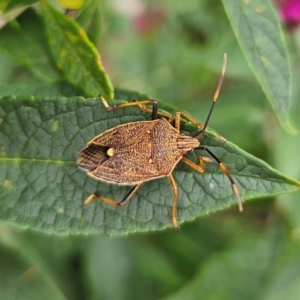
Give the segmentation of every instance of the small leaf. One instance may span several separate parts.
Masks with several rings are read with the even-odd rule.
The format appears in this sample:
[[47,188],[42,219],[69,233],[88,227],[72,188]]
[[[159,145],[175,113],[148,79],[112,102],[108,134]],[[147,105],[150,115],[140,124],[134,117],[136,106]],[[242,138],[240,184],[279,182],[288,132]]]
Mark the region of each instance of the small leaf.
[[0,10],[4,11],[6,13],[16,8],[33,4],[34,3],[38,2],[38,0],[2,0],[0,4]]
[[102,21],[101,14],[101,4],[102,3],[97,0],[87,0],[84,6],[80,11],[78,16],[76,20],[81,27],[85,30],[89,38],[93,44],[97,46],[99,39],[101,35],[101,19]]
[[[96,233],[121,235],[131,232],[161,229],[172,226],[170,215],[173,198],[171,186],[166,178],[145,182],[126,206],[117,208],[96,200],[83,209],[81,204],[90,194],[96,192],[119,201],[127,194],[130,187],[108,184],[94,180],[78,169],[76,162],[78,152],[95,136],[108,129],[128,122],[151,119],[151,113],[141,113],[140,108],[134,107],[108,112],[99,99],[39,97],[22,98],[8,97],[0,99],[0,138],[1,142],[0,153],[0,219],[23,227],[28,227],[54,233],[75,233],[79,234]],[[224,162],[233,176],[244,199],[275,195],[299,190],[300,183],[281,174],[262,161],[245,152],[229,142],[225,142],[212,133],[208,132],[201,138],[201,143],[208,146],[211,151]],[[228,180],[216,163],[207,164],[206,172],[200,174],[180,162],[173,173],[178,186],[179,197],[177,210],[179,223],[237,204]],[[181,125],[184,132],[195,133],[196,127],[186,122]],[[197,162],[196,154],[188,156]],[[198,156],[207,154],[197,151]]]
[[0,84],[0,96],[12,96],[10,95],[19,96],[27,95],[44,96],[74,96],[79,93],[73,86],[66,82],[55,82],[53,83],[10,83]]
[[286,44],[280,26],[279,21],[271,1],[264,1],[254,0],[250,1],[228,0],[222,0],[222,1],[236,37],[250,67],[255,75],[272,106],[282,126],[290,133],[294,133],[294,130],[289,123],[288,116],[290,105],[291,72]]
[[28,9],[15,20],[7,24],[0,32],[0,50],[10,57],[14,60],[28,68],[36,77],[44,81],[51,81],[60,78],[60,74],[55,66],[52,62],[51,55],[48,48],[47,41],[45,38],[44,29],[44,25],[33,9]]
[[41,4],[43,10],[46,27],[48,35],[49,43],[54,59],[57,65],[62,71],[66,79],[71,83],[82,90],[88,95],[93,96],[101,94],[109,99],[113,98],[113,88],[109,78],[104,69],[100,59],[100,56],[95,47],[89,40],[86,34],[83,30],[75,21],[59,12],[43,1]]
[[85,2],[85,0],[59,0],[59,2],[63,7],[67,9],[78,10],[82,8]]

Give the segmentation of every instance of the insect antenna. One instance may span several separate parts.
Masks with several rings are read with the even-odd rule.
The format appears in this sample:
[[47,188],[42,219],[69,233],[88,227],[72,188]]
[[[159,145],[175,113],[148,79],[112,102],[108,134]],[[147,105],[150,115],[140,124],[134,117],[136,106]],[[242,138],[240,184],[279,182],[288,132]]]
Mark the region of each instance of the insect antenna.
[[206,129],[208,124],[213,110],[219,95],[220,90],[221,88],[225,73],[227,61],[227,54],[225,53],[224,52],[223,61],[221,73],[215,93],[213,99],[210,109],[205,122],[202,129],[195,135],[193,136],[196,138],[200,137]]
[[[242,212],[243,211],[242,200],[240,196],[239,191],[235,183],[226,166],[222,163],[220,159],[205,146],[200,146],[193,149],[196,150],[203,150],[210,154],[219,165],[219,166],[224,174],[226,175],[229,180],[231,184],[232,189],[237,201],[239,207],[239,211]],[[227,61],[227,55],[228,54],[224,53],[221,73],[215,92],[211,106],[205,122],[202,128],[197,134],[192,137],[197,138],[199,138],[205,131],[209,122],[213,110],[219,95],[220,90],[222,85],[225,73]]]

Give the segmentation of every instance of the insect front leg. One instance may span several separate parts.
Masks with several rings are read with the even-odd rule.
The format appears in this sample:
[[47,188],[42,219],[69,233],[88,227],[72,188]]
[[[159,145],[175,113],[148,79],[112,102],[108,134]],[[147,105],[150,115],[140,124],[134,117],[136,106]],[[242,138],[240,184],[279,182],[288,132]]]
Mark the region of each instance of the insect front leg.
[[177,111],[175,117],[175,126],[174,126],[179,132],[180,130],[180,122],[181,118],[186,119],[186,120],[191,122],[195,124],[198,128],[203,128],[204,125],[203,124],[199,122],[195,119],[187,114],[181,111]]
[[[170,114],[162,112],[158,112],[158,106],[157,101],[152,99],[140,100],[134,100],[131,102],[113,105],[109,105],[106,99],[100,95],[101,96],[99,96],[103,104],[106,108],[109,111],[132,106],[137,106],[143,111],[148,112],[152,114],[152,120],[156,120],[158,115],[159,116],[166,118],[171,124],[173,119],[173,118]],[[152,108],[150,109],[144,105],[151,104]]]
[[[141,110],[150,113],[152,113],[152,120],[155,120],[157,117],[158,116],[166,118],[171,125],[173,121],[173,116],[167,113],[161,112],[162,111],[157,111],[157,107],[159,106],[156,107],[155,116],[154,118],[153,113],[153,109],[151,109],[140,103],[142,101],[149,101],[147,100],[133,100],[133,102],[140,104],[138,105]],[[151,101],[155,101],[157,106],[157,102],[154,100],[149,100]]]

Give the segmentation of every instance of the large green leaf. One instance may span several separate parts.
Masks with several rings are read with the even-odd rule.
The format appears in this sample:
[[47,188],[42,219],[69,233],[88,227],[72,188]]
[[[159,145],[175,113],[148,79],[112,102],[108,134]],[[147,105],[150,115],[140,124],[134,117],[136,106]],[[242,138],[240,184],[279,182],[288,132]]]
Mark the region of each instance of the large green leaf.
[[279,21],[271,1],[264,1],[254,0],[250,1],[228,0],[222,0],[222,1],[236,37],[250,67],[255,75],[278,117],[283,127],[290,132],[295,132],[289,123],[288,115],[290,104],[291,70],[290,69],[287,49],[280,26]]
[[[186,299],[214,299],[223,300],[242,299],[246,300],[257,299],[295,299],[295,295],[299,295],[299,255],[295,254],[299,252],[299,246],[295,243],[289,241],[287,233],[276,225],[275,222],[271,222],[273,227],[267,229],[260,225],[258,230],[251,229],[246,227],[243,228],[243,233],[240,231],[238,235],[236,233],[228,248],[223,250],[222,252],[214,253],[200,265],[194,277],[183,287],[174,293],[161,299],[167,300]],[[291,267],[291,263],[296,264]]]
[[50,276],[50,273],[44,262],[40,259],[39,255],[32,245],[17,231],[8,226],[2,224],[0,227],[0,262],[1,266],[0,273],[0,285],[1,299],[21,299],[25,300],[40,299],[51,300],[53,299],[62,300],[66,299],[59,287]]
[[[141,113],[140,108],[127,108],[108,113],[99,99],[41,97],[37,98],[31,97],[7,97],[0,100],[0,138],[1,142],[0,153],[0,200],[0,219],[4,221],[24,227],[28,227],[49,232],[81,234],[93,233],[112,234],[122,234],[138,231],[157,230],[172,226],[170,215],[173,196],[169,182],[165,178],[144,183],[127,206],[116,208],[99,201],[94,201],[83,210],[82,203],[92,193],[97,192],[120,201],[128,192],[129,187],[111,185],[94,180],[78,169],[76,164],[77,154],[90,139],[109,128],[128,122],[149,119],[151,114]],[[210,131],[203,136],[201,142],[209,147],[226,165],[233,176],[244,199],[275,195],[298,190],[300,183],[284,176],[260,160],[246,153],[230,142],[225,142]],[[236,203],[228,179],[220,170],[217,164],[208,164],[206,173],[200,174],[180,163],[174,172],[174,177],[179,187],[178,218],[179,223],[208,213],[226,208]],[[195,133],[195,126],[183,123],[182,130]],[[188,156],[196,161],[196,154]]]
[[66,79],[71,83],[84,91],[86,95],[92,96],[100,94],[110,99],[113,98],[113,88],[109,78],[105,71],[100,58],[100,55],[95,47],[88,38],[84,30],[73,20],[67,16],[63,15],[44,1],[40,3],[43,10],[45,23],[50,47],[54,59],[59,69],[61,69]]

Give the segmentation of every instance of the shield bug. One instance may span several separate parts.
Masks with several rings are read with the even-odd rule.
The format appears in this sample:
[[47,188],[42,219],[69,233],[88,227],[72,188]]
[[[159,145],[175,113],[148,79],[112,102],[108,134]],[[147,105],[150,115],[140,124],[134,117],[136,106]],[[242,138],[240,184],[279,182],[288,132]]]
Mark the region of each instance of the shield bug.
[[[100,134],[88,142],[87,146],[79,153],[78,160],[78,166],[94,179],[103,181],[114,184],[133,186],[127,195],[119,202],[95,193],[91,195],[84,201],[83,206],[87,205],[96,197],[109,204],[116,206],[123,206],[131,199],[143,182],[165,177],[169,179],[173,192],[173,203],[171,213],[172,221],[175,228],[179,228],[176,215],[177,201],[178,196],[177,185],[172,174],[176,165],[181,161],[188,165],[192,168],[201,173],[205,172],[205,162],[209,162],[216,161],[221,169],[228,178],[232,187],[233,192],[236,196],[240,211],[242,211],[242,203],[237,186],[223,163],[204,145],[200,144],[199,139],[205,131],[215,104],[218,98],[226,67],[226,54],[224,54],[221,76],[218,83],[210,109],[204,124],[202,124],[183,112],[177,112],[174,119],[171,115],[157,111],[157,102],[154,100],[144,100],[136,101],[110,106],[106,100],[100,96],[103,104],[106,108],[109,111],[131,106],[139,106],[141,110],[152,113],[152,120],[148,121],[139,121],[122,124],[108,130]],[[193,137],[180,132],[180,124],[181,118],[196,124],[199,130]],[[211,158],[200,156],[198,165],[184,156],[189,152],[196,150],[203,150],[207,152]],[[151,103],[152,109],[144,106]]]

